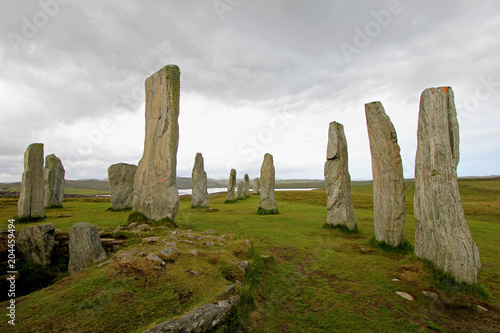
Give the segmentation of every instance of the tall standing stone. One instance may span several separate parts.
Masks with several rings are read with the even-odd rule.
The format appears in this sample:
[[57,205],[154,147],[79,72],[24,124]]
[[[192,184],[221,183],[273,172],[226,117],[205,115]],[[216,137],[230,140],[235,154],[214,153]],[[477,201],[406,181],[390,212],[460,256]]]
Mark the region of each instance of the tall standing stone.
[[248,197],[250,194],[249,195],[250,187],[250,180],[248,174],[245,174],[244,177],[243,181],[244,183],[244,187],[243,192],[244,196]]
[[196,153],[195,161],[192,172],[192,196],[191,203],[192,207],[209,207],[209,196],[207,190],[207,174],[204,170],[204,161],[203,157],[201,153]]
[[71,274],[81,270],[89,266],[93,263],[101,262],[106,259],[105,249],[103,249],[97,227],[91,224],[83,222],[78,222],[73,225],[69,232],[69,255],[68,272]]
[[260,186],[261,184],[260,193],[259,212],[265,214],[278,214],[277,205],[275,197],[275,168],[273,162],[273,155],[266,153],[264,157],[264,160],[260,170]]
[[457,116],[454,101],[454,93],[450,87],[428,88],[421,95],[418,125],[418,145],[416,154],[414,212],[416,220],[416,228],[415,251],[416,255],[432,262],[443,271],[451,274],[457,281],[472,284],[477,283],[477,275],[481,266],[479,252],[477,247],[473,240],[466,221],[460,196],[456,169],[459,162],[459,130]]
[[45,188],[44,201],[44,208],[53,207],[63,207],[64,192],[65,182],[64,175],[65,177],[65,171],[61,162],[62,161],[53,154],[46,156],[45,160],[44,175]]
[[243,198],[244,190],[244,182],[242,181],[238,183],[237,190],[236,199],[241,199]]
[[401,244],[404,239],[405,213],[405,184],[403,173],[402,160],[400,154],[400,148],[398,144],[396,131],[391,121],[380,102],[365,103],[365,110],[370,146],[372,164],[373,184],[374,206],[374,216],[375,236],[377,241],[386,243],[395,247]]
[[146,122],[144,152],[137,169],[134,182],[134,190],[133,209],[144,214],[151,219],[157,220],[165,218],[175,220],[179,205],[179,197],[176,185],[176,171],[179,130],[178,119],[179,113],[180,71],[177,65],[167,65],[147,79],[145,83],[146,95],[146,110],[145,114]]
[[351,230],[356,228],[353,205],[351,197],[351,181],[348,169],[348,158],[347,143],[344,132],[343,125],[334,121],[329,124],[329,128],[327,152],[327,160],[325,164],[324,170],[326,186],[327,200],[327,223],[334,226],[343,226]]
[[235,169],[231,169],[230,174],[227,193],[226,200],[226,201],[230,201],[234,200],[234,193],[236,185],[236,171]]
[[256,194],[260,194],[260,180],[259,178],[255,178],[253,181],[253,194],[258,195]]
[[111,165],[108,169],[108,179],[110,188],[112,209],[117,210],[128,209],[132,208],[134,195],[134,182],[137,166],[131,164],[121,163]]
[[28,146],[24,156],[24,170],[22,178],[22,183],[20,195],[18,203],[18,217],[23,218],[44,218],[44,164],[43,156],[44,152],[42,143],[33,143]]

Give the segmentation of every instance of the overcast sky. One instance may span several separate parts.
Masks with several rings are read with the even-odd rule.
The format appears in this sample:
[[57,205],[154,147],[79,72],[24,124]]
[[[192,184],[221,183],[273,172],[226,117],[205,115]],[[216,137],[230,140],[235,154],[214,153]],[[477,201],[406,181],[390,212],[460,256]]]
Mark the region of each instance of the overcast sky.
[[109,165],[120,162],[137,164],[142,155],[144,140],[144,80],[166,64],[177,64],[181,70],[180,133],[177,176],[190,176],[196,152],[203,153],[208,178],[228,179],[230,167],[236,168],[239,178],[248,173],[252,179],[258,175],[265,152],[274,156],[277,178],[323,178],[329,121],[343,123],[348,144],[350,174],[353,180],[372,179],[371,162],[364,110],[364,103],[381,101],[396,127],[406,178],[413,178],[420,93],[427,87],[450,86],[454,89],[460,127],[461,159],[458,169],[459,176],[500,175],[500,1],[315,1],[271,0],[93,1],[46,0],[34,1],[3,0],[0,15],[0,182],[20,181],[23,170],[23,155],[29,143],[44,142],[45,154],[57,154],[66,169],[66,179],[106,178]]

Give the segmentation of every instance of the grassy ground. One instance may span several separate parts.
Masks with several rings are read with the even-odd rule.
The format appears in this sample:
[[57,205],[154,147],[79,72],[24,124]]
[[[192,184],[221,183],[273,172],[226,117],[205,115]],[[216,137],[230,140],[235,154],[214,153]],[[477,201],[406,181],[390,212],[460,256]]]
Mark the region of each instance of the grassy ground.
[[[259,287],[254,292],[256,306],[244,321],[244,325],[251,326],[257,332],[401,332],[436,331],[479,332],[497,331],[499,322],[500,290],[500,209],[500,179],[484,180],[460,180],[460,189],[469,227],[481,254],[482,268],[479,277],[479,287],[466,289],[434,275],[432,268],[413,255],[400,255],[383,252],[369,243],[374,234],[372,186],[352,186],[352,192],[356,221],[361,234],[346,235],[336,230],[324,229],[326,198],[324,190],[308,192],[276,192],[280,215],[256,215],[259,197],[254,196],[233,204],[224,204],[225,194],[211,196],[211,207],[218,209],[209,213],[204,210],[190,208],[190,197],[182,197],[177,222],[182,228],[189,228],[197,232],[212,228],[220,234],[229,233],[241,239],[250,238],[257,252],[273,255],[276,259],[275,263],[260,280]],[[60,282],[59,293],[47,289],[20,299],[18,313],[36,313],[44,322],[56,324],[64,318],[71,318],[77,313],[85,323],[96,322],[87,331],[105,331],[103,321],[123,327],[123,331],[133,332],[153,317],[161,315],[155,311],[149,318],[145,311],[129,317],[122,313],[122,308],[105,301],[118,296],[120,302],[136,308],[141,308],[150,301],[154,308],[161,307],[162,301],[171,304],[165,308],[173,316],[182,314],[191,306],[213,299],[216,292],[207,288],[207,294],[183,307],[178,298],[172,296],[172,281],[158,285],[151,281],[156,276],[125,282],[98,269],[92,269],[81,273],[77,283]],[[71,200],[65,201],[65,208],[46,211],[47,219],[41,223],[53,222],[57,227],[68,230],[74,222],[83,221],[110,228],[124,222],[129,212],[107,212],[109,198]],[[415,221],[412,208],[414,184],[407,185],[407,219],[404,236],[414,245]],[[16,215],[15,199],[0,199],[0,227],[5,228],[7,219]],[[450,304],[433,300],[423,295],[422,290],[436,292]],[[414,301],[408,301],[395,294],[396,290],[412,294]],[[54,218],[58,214],[73,214],[67,218]],[[489,310],[485,312],[478,310],[477,304]],[[158,294],[159,285],[170,285],[162,290]],[[28,316],[21,320],[27,322],[34,320]],[[221,271],[214,270],[215,279]],[[111,304],[109,308],[103,308],[104,304]]]

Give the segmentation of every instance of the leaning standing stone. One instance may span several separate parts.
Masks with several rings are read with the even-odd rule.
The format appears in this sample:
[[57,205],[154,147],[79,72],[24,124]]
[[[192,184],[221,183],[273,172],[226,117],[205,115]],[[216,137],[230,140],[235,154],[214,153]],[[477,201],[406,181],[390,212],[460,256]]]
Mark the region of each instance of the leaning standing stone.
[[244,187],[243,192],[244,196],[248,197],[249,195],[250,184],[250,180],[248,174],[245,174],[244,177],[243,181],[244,183]]
[[244,188],[244,182],[239,182],[238,185],[237,190],[236,199],[241,199],[243,198]]
[[102,247],[100,238],[96,226],[88,223],[79,222],[74,224],[69,233],[69,257],[68,272],[71,274],[84,269],[94,263],[100,262],[106,259],[106,255],[104,250]]
[[260,200],[259,205],[258,214],[278,214],[277,205],[275,198],[275,169],[273,163],[273,155],[266,153],[264,159],[262,166],[260,170],[260,183],[261,187],[260,192]]
[[52,251],[54,247],[55,239],[55,228],[52,223],[43,224],[34,226],[27,226],[22,229],[21,230],[16,240],[17,251],[19,251],[22,258],[42,266],[49,266],[51,262]]
[[24,156],[24,170],[22,178],[22,183],[20,195],[18,203],[18,217],[23,218],[44,218],[44,191],[43,148],[43,143],[33,143],[28,146]]
[[236,185],[236,171],[235,169],[231,169],[230,174],[227,193],[226,200],[226,201],[230,201],[234,200],[234,193]]
[[397,141],[397,134],[391,121],[380,102],[373,102],[365,105],[365,111],[369,138],[372,163],[374,206],[374,223],[376,240],[396,247],[402,243],[404,239],[405,213],[405,184],[403,174],[402,160],[400,154],[400,148]]
[[134,193],[134,182],[137,166],[131,164],[121,163],[111,165],[108,169],[108,179],[110,188],[112,209],[117,210],[128,209],[132,208]]
[[258,194],[260,193],[260,182],[259,178],[255,178],[253,181],[253,194],[257,195]]
[[353,205],[351,197],[351,181],[348,169],[348,159],[347,144],[344,132],[343,125],[337,122],[330,122],[329,127],[327,154],[327,161],[324,169],[326,186],[327,200],[327,223],[334,226],[346,226],[350,231],[356,228]]
[[53,207],[62,207],[63,205],[64,194],[65,178],[64,180],[65,171],[61,162],[62,161],[53,154],[46,156],[45,162],[44,173],[45,190],[44,199],[44,208]]
[[450,87],[428,88],[421,95],[418,125],[418,144],[416,153],[414,212],[416,220],[416,228],[415,251],[416,255],[432,262],[443,271],[452,275],[457,281],[472,284],[477,283],[477,276],[481,266],[479,252],[477,247],[473,240],[466,221],[460,196],[456,169],[459,162],[459,130],[457,116],[454,101],[454,93]]
[[175,220],[179,205],[179,197],[176,185],[176,176],[177,154],[179,134],[178,118],[179,113],[180,75],[179,67],[175,65],[168,65],[146,79],[145,85],[146,91],[146,129],[144,151],[136,172],[134,183],[134,190],[133,209],[144,214],[149,218],[155,220],[166,218]]
[[192,198],[191,203],[192,207],[209,207],[209,196],[207,190],[207,174],[204,170],[204,161],[203,157],[201,153],[196,153],[195,161],[192,172]]

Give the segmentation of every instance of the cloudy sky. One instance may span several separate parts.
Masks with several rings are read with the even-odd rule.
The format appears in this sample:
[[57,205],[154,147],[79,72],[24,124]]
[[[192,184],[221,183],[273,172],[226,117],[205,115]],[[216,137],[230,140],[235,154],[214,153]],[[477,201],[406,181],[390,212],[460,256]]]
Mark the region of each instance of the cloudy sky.
[[54,0],[26,1],[3,0],[0,19],[0,182],[20,181],[23,168],[23,153],[31,142],[45,143],[45,154],[57,154],[65,166],[67,179],[106,178],[108,165],[120,162],[137,164],[142,155],[144,139],[144,80],[166,64],[177,64],[181,70],[180,135],[177,176],[190,176],[196,152],[203,153],[208,177],[218,179],[227,178],[231,167],[237,168],[239,177],[248,172],[252,178],[258,176],[264,153],[274,154],[276,178],[323,178],[329,121],[338,121],[344,125],[349,151],[349,169],[353,180],[371,179],[371,162],[363,104],[373,101],[381,101],[396,127],[406,177],[413,177],[420,92],[429,87],[450,86],[454,89],[460,126],[461,160],[458,170],[459,176],[500,175],[500,3],[496,1],[438,1],[384,0],[380,1],[208,0],[161,1],[103,0],[86,1]]

